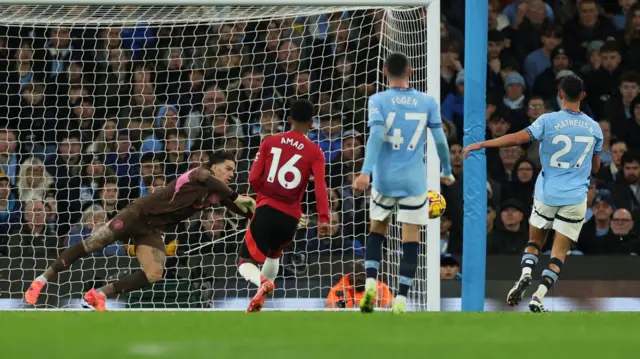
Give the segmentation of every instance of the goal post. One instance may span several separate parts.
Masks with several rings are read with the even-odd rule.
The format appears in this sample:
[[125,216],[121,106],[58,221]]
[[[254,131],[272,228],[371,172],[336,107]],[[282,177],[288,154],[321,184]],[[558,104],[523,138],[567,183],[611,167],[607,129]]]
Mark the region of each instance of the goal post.
[[[65,245],[85,239],[126,203],[147,194],[221,149],[234,153],[236,161],[235,187],[249,194],[248,172],[261,138],[287,128],[288,101],[292,98],[311,98],[318,110],[315,133],[330,163],[327,177],[338,227],[329,239],[318,239],[313,227],[299,231],[295,246],[286,250],[274,300],[269,308],[286,310],[323,309],[328,291],[361,260],[368,225],[368,203],[349,190],[350,176],[357,171],[366,138],[366,98],[386,87],[381,70],[385,55],[396,50],[408,55],[414,68],[412,86],[440,99],[440,0],[402,0],[392,5],[382,0],[267,1],[155,0],[0,0],[0,40],[7,50],[7,71],[0,73],[0,83],[6,87],[7,100],[0,99],[0,109],[7,112],[0,142],[20,144],[0,148],[0,185],[7,176],[11,200],[22,203],[15,214],[22,220],[7,225],[7,233],[0,233],[0,309],[15,308],[28,284]],[[167,245],[167,280],[111,302],[112,308],[195,308],[243,309],[251,293],[236,271],[236,250],[247,223],[216,208],[191,219],[164,237]],[[119,243],[76,263],[48,284],[42,308],[76,308],[85,289],[139,268],[132,246]],[[434,219],[423,232],[419,267],[410,297],[411,310],[440,311],[440,220]],[[385,262],[387,284],[395,291],[401,244],[399,227],[394,218],[390,231]],[[433,139],[428,130],[427,171],[429,189],[440,191],[440,165]],[[308,193],[305,209],[314,214],[314,193]],[[44,213],[43,226],[33,226],[40,212]],[[354,148],[341,148],[349,137]],[[0,189],[0,213],[5,202]]]

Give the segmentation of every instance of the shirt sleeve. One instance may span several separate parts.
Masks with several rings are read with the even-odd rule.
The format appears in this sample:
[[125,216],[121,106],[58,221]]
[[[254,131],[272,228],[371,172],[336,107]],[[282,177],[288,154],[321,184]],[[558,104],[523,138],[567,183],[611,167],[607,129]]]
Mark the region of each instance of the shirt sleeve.
[[539,141],[542,137],[544,134],[544,116],[540,116],[529,126],[525,129],[528,133],[532,141]]
[[261,191],[263,182],[262,178],[265,166],[265,152],[268,146],[266,140],[261,143],[253,164],[251,167],[249,175],[249,183],[253,190],[257,193]]
[[595,137],[595,143],[593,151],[593,154],[596,155],[600,154],[602,150],[603,144],[603,134],[601,130],[598,125],[598,131]]
[[314,177],[316,204],[317,211],[319,216],[319,223],[329,223],[329,206],[326,182],[325,177],[325,158],[321,151],[318,151],[317,159],[312,166],[312,170]]
[[380,96],[375,96],[375,95],[369,98],[368,107],[368,126],[371,127],[379,125],[384,126],[385,122],[382,113],[380,103]]
[[440,110],[437,102],[431,96],[426,96],[429,101],[428,112],[427,127],[433,129],[438,128],[442,128],[442,122]]

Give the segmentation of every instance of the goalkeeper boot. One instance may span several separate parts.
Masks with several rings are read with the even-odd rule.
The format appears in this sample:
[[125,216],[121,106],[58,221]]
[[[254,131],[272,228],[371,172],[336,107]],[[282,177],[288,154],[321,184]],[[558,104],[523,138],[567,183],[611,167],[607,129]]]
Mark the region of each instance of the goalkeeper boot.
[[85,301],[97,311],[102,312],[106,311],[106,297],[103,295],[99,293],[94,289],[89,290],[84,296]]
[[519,305],[527,289],[532,283],[532,278],[529,274],[525,274],[516,282],[514,286],[509,292],[507,298],[507,304],[512,307]]
[[531,300],[529,304],[529,308],[531,312],[536,313],[542,313],[546,312],[543,305],[542,300],[538,297],[534,295]]
[[28,290],[25,293],[25,297],[24,295],[25,302],[31,305],[35,305],[41,292],[45,285],[45,283],[36,280],[31,283],[31,284]]
[[374,306],[376,301],[377,289],[377,282],[376,284],[368,285],[366,286],[364,295],[359,304],[361,313],[370,313],[374,311]]
[[394,299],[392,307],[392,313],[395,314],[401,314],[405,312],[406,297],[399,295],[394,298]]
[[267,297],[272,294],[275,288],[274,284],[271,280],[264,278],[260,287],[256,295],[253,297],[247,310],[247,312],[260,312],[262,308]]

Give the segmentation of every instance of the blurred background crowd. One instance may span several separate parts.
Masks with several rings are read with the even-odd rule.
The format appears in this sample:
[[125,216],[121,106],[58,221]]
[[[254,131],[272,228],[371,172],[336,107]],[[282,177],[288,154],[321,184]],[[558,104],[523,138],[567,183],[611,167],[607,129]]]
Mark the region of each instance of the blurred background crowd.
[[[308,98],[318,107],[315,127],[309,135],[325,152],[332,219],[331,236],[318,238],[311,218],[310,229],[300,232],[292,252],[329,254],[336,261],[361,257],[366,236],[368,194],[355,191],[349,186],[364,161],[367,97],[380,90],[381,43],[384,27],[384,10],[367,10],[258,21],[173,23],[169,26],[138,25],[112,26],[1,26],[0,36],[0,257],[55,257],[61,248],[84,239],[135,198],[152,193],[184,172],[214,159],[221,165],[233,164],[233,184],[240,193],[251,193],[247,175],[261,139],[289,128],[286,120],[291,99]],[[587,220],[573,254],[595,255],[604,254],[635,255],[640,249],[634,226],[640,213],[640,132],[640,4],[635,0],[603,1],[489,0],[489,16],[486,120],[488,139],[521,130],[543,113],[558,110],[557,82],[571,72],[584,79],[587,95],[582,109],[600,123],[604,133],[603,168],[590,182]],[[450,145],[452,167],[458,182],[442,189],[449,207],[441,222],[442,278],[459,279],[458,257],[462,250],[462,136],[464,92],[464,57],[477,54],[464,54],[464,0],[442,1],[441,40],[441,111]],[[528,146],[488,151],[488,254],[520,254],[526,242],[535,179],[540,169],[536,143]],[[165,237],[170,257],[188,256],[185,252],[216,239],[225,239],[198,252],[235,255],[244,223],[220,208],[213,208],[184,223]],[[126,243],[116,243],[95,256],[131,256],[135,250]],[[310,188],[305,201],[306,211],[313,214],[314,194]]]

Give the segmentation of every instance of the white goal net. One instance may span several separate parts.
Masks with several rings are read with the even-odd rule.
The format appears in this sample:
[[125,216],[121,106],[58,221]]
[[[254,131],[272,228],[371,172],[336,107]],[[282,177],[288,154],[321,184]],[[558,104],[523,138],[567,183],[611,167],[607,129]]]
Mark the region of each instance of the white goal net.
[[[147,195],[189,169],[203,165],[215,153],[228,150],[237,160],[233,184],[239,192],[251,194],[247,176],[258,146],[265,137],[288,129],[286,119],[292,99],[309,98],[317,107],[316,127],[309,135],[325,152],[332,213],[332,235],[319,239],[315,229],[315,195],[310,187],[303,206],[310,217],[309,228],[299,231],[293,245],[285,250],[274,297],[266,304],[269,309],[317,309],[329,306],[352,307],[351,289],[340,280],[354,272],[358,284],[368,227],[368,193],[354,193],[349,184],[362,165],[367,129],[366,98],[385,87],[381,67],[387,52],[400,50],[410,56],[414,67],[414,87],[427,91],[427,80],[434,75],[430,62],[439,57],[439,44],[433,52],[428,39],[439,39],[439,14],[428,18],[426,7],[246,6],[0,5],[0,282],[0,309],[23,308],[22,296],[29,283],[67,246],[84,240],[135,198]],[[220,208],[211,208],[166,234],[166,279],[150,287],[110,301],[109,308],[202,308],[245,309],[253,292],[237,272],[237,251],[247,224]],[[38,303],[39,308],[80,308],[81,293],[139,268],[131,243],[116,243],[76,263],[49,282]],[[416,281],[411,296],[414,310],[438,309],[439,294],[439,251],[436,222],[424,243]],[[401,243],[396,223],[390,233],[382,279],[395,292]]]

